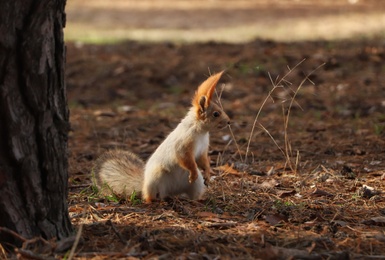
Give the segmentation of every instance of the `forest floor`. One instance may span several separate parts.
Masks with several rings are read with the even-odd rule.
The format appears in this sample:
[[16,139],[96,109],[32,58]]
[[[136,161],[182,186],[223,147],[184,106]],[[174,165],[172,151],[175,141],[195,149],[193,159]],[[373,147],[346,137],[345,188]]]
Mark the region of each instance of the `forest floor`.
[[[67,84],[72,126],[69,141],[69,208],[71,219],[77,230],[81,230],[81,242],[76,249],[75,259],[147,259],[151,258],[170,259],[379,259],[385,254],[385,42],[380,36],[350,40],[321,40],[284,42],[268,40],[255,40],[239,44],[210,42],[182,44],[169,42],[143,43],[129,41],[102,45],[67,43]],[[231,130],[225,129],[211,134],[210,154],[213,171],[212,179],[204,198],[199,201],[176,198],[148,205],[141,203],[140,197],[122,198],[101,196],[92,185],[91,172],[94,160],[108,149],[128,149],[146,160],[165,137],[179,122],[186,112],[195,89],[209,74],[223,69],[227,70],[220,82],[221,102],[232,121]]]

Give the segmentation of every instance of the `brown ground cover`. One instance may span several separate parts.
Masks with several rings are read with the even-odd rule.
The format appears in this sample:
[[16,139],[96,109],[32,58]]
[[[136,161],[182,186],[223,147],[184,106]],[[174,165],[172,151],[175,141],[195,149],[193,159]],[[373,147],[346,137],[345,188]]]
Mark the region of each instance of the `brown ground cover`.
[[[70,214],[75,226],[82,227],[82,244],[77,247],[77,257],[124,258],[179,257],[183,259],[256,259],[328,259],[358,259],[364,256],[385,254],[384,244],[385,206],[384,188],[385,168],[385,46],[382,39],[332,42],[318,41],[313,42],[281,43],[260,40],[238,45],[214,43],[178,45],[170,43],[148,44],[130,42],[104,46],[68,44],[67,77],[72,129],[70,137]],[[191,201],[179,198],[144,206],[138,199],[107,198],[96,193],[91,184],[91,169],[94,160],[106,149],[119,148],[131,150],[146,159],[184,115],[196,86],[212,72],[227,69],[221,83],[223,90],[221,97],[222,104],[232,119],[231,133],[228,129],[212,134],[210,153],[214,171],[213,179],[203,201]]]

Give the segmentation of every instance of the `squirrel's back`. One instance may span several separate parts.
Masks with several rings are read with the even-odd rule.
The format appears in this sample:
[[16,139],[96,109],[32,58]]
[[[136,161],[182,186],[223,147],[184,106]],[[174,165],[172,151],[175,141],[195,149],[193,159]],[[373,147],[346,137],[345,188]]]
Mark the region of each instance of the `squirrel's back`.
[[111,150],[101,155],[96,161],[93,170],[94,183],[98,186],[102,194],[112,194],[112,190],[114,194],[130,196],[134,191],[140,193],[142,189],[143,181],[144,162],[136,155],[128,151],[118,150]]

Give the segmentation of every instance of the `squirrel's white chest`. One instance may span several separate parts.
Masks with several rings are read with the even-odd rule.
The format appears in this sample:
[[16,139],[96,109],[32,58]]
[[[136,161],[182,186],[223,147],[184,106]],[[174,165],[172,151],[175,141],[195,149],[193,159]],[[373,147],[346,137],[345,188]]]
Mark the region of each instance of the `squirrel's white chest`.
[[203,154],[208,149],[209,143],[209,133],[205,133],[203,134],[198,136],[195,140],[194,146],[195,150],[194,152],[195,158],[196,158]]

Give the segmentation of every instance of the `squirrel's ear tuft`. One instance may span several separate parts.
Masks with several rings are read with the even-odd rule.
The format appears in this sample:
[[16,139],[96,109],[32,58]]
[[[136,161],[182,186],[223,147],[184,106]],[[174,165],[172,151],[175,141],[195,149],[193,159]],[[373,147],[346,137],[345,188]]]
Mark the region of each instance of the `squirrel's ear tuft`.
[[208,78],[200,85],[195,93],[192,104],[193,104],[193,106],[200,109],[201,107],[201,97],[205,95],[205,107],[208,107],[212,98],[212,96],[215,90],[215,88],[224,71],[222,71],[218,73],[213,75]]
[[205,112],[207,107],[206,108],[207,100],[206,96],[201,96],[199,102],[199,110],[202,114],[203,113]]

